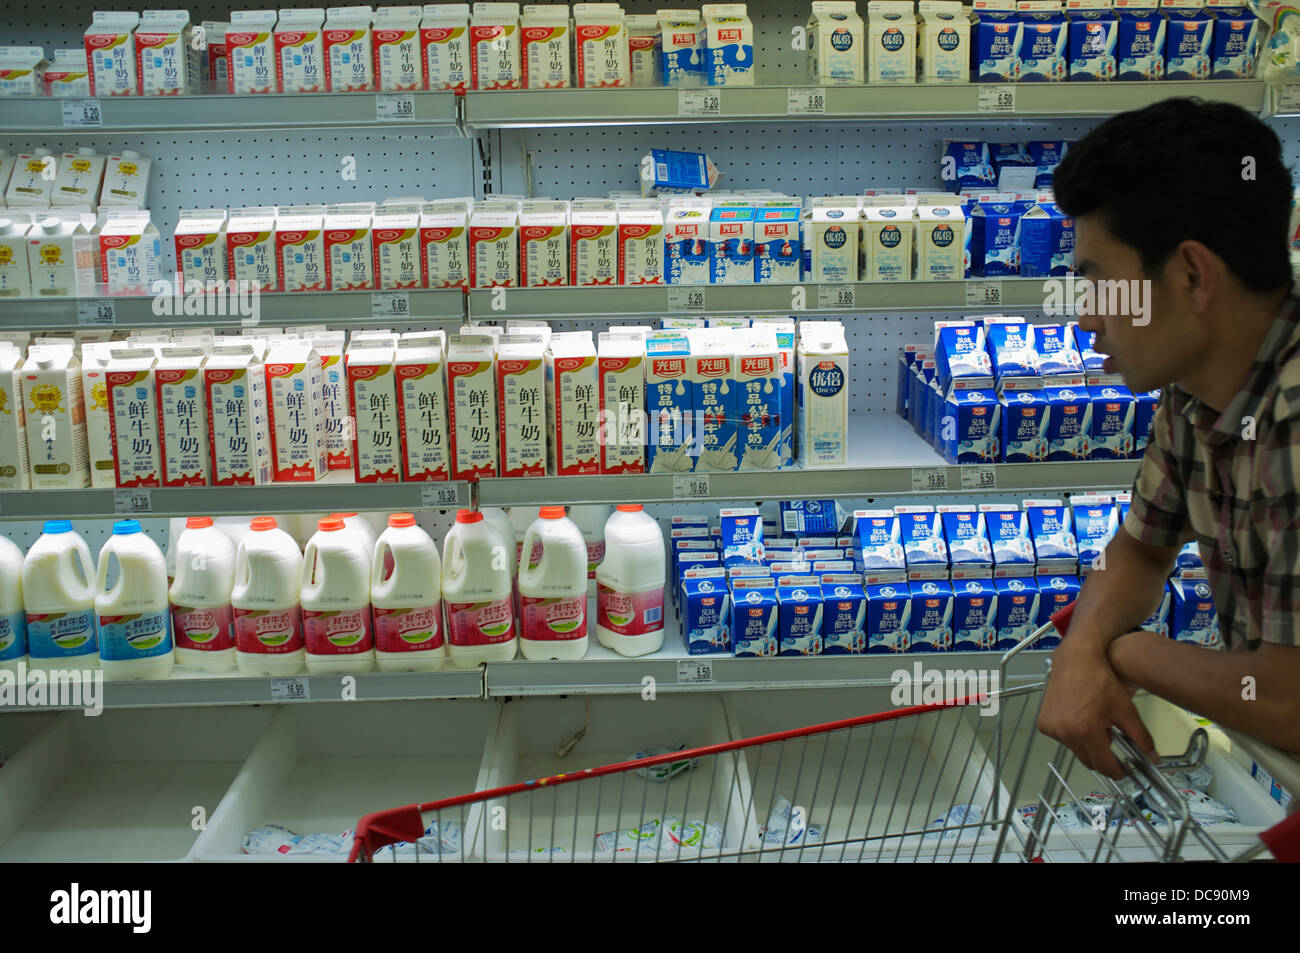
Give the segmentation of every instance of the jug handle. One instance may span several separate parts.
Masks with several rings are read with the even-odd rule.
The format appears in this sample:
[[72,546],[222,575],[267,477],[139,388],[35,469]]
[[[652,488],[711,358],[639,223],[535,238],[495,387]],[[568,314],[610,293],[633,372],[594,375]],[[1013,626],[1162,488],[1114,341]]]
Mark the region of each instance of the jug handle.
[[376,588],[384,581],[382,574],[385,567],[385,561],[384,556],[391,551],[391,544],[386,540],[377,540],[372,554],[370,585],[372,590]]
[[315,570],[317,553],[317,546],[313,539],[308,543],[304,553],[304,558],[302,572],[300,582],[300,589],[304,590],[315,583],[313,579]]
[[[113,555],[111,551],[101,550],[95,579],[93,596],[97,598],[102,595],[108,596],[109,592],[106,587],[109,564]],[[119,560],[119,568],[118,585],[121,585],[121,565]]]
[[449,566],[453,566],[464,561],[463,549],[458,534],[454,532],[449,532],[445,539],[444,548],[444,563]]
[[521,575],[531,560],[531,554],[533,550],[533,543],[539,534],[534,530],[534,526],[530,525],[524,536],[519,555],[519,560],[516,570],[516,575]]
[[247,558],[245,540],[241,539],[236,549],[234,586],[247,585],[249,581],[250,570]]
[[[90,589],[95,585],[97,578],[97,564],[84,540],[79,540],[77,544],[69,554],[70,564],[74,561],[79,563],[80,574],[84,582],[84,589],[93,599],[93,593]],[[75,552],[75,558],[71,555]]]

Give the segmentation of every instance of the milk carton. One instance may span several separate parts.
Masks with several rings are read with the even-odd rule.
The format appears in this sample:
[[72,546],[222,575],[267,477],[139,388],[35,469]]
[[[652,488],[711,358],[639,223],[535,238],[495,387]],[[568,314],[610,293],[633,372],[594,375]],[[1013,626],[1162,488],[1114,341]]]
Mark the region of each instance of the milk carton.
[[1079,377],[1079,382],[1070,386],[1046,386],[1042,392],[1048,403],[1048,461],[1073,461],[1091,459],[1092,406],[1090,393]]
[[892,510],[880,510],[859,510],[854,512],[853,555],[854,567],[856,571],[867,573],[886,571],[902,572],[906,567],[899,518]]
[[65,153],[59,158],[57,174],[49,197],[52,206],[78,206],[87,205],[94,207],[98,205],[106,164],[106,157],[96,154],[93,148],[83,147],[75,153]]
[[869,83],[911,83],[915,81],[916,56],[916,12],[912,0],[869,0],[867,30]]
[[663,284],[665,280],[665,229],[663,213],[659,207],[648,203],[619,206],[617,212],[619,277],[618,284],[623,285]]
[[969,573],[991,575],[992,559],[992,549],[986,531],[985,513],[972,504],[942,505],[936,508],[942,523],[944,535],[947,542],[954,575],[959,568]]
[[469,216],[468,240],[469,248],[469,288],[504,286],[517,288],[519,263],[518,244],[518,213],[513,202],[485,202],[474,207]]
[[40,76],[41,90],[47,96],[59,98],[87,98],[91,96],[90,69],[85,49],[60,49],[54,51],[50,65]]
[[322,360],[322,386],[325,423],[327,465],[330,470],[353,470],[353,428],[355,424],[351,409],[346,365],[344,359],[344,344],[345,332],[316,332],[309,338]]
[[356,290],[372,290],[376,287],[374,271],[374,248],[372,236],[372,208],[363,204],[348,204],[326,207],[322,225],[323,244],[328,288],[333,291]]
[[838,572],[821,572],[820,577],[823,603],[822,634],[823,643],[822,654],[828,655],[843,654],[864,654],[867,650],[867,635],[866,628],[867,600],[860,575]]
[[[1004,651],[1013,647],[1030,634],[1036,628],[1040,609],[1040,595],[1037,582],[1032,575],[1019,576],[995,576],[993,583],[995,594],[995,613],[993,625],[993,642],[988,648]],[[1032,572],[1032,563],[1028,570]]]
[[741,335],[736,344],[736,361],[733,367],[733,379],[736,390],[735,426],[740,470],[774,470],[789,464],[788,435],[795,422],[783,416],[782,398],[783,374],[781,366],[782,358],[775,334],[769,329],[755,329],[750,333]]
[[471,86],[471,58],[469,28],[469,4],[425,4],[420,27],[420,39],[425,88],[432,90],[446,89],[464,91]]
[[945,460],[952,464],[965,464],[997,462],[1001,452],[1001,407],[995,393],[989,388],[982,388],[972,382],[960,380],[954,382],[945,405],[945,417],[940,435]]
[[643,409],[645,405],[645,358],[643,342],[636,337],[602,332],[598,337],[598,357],[600,413],[599,442],[601,458],[600,472],[605,474],[620,473],[644,473],[646,469],[646,421]]
[[26,242],[27,233],[31,227],[27,221],[0,217],[0,298],[27,298],[32,294]]
[[754,208],[753,223],[755,282],[796,284],[801,280],[803,247],[800,224],[800,211],[796,206],[776,207],[761,207]]
[[577,85],[583,88],[625,87],[631,85],[628,38],[623,23],[623,12],[617,3],[576,3],[573,8]]
[[468,221],[469,204],[464,201],[442,203],[432,203],[422,206],[420,214],[419,241],[422,286],[430,288],[470,287],[470,266]]
[[829,328],[822,334],[812,338],[805,332],[798,343],[797,362],[798,443],[800,464],[805,467],[834,466],[845,464],[847,450],[849,359],[847,345],[842,331]]
[[700,12],[692,10],[662,10],[658,12],[659,46],[662,59],[661,66],[665,87],[687,87],[706,85],[704,34],[702,34]]
[[43,47],[0,47],[0,98],[11,96],[35,97],[44,93],[43,75],[49,64],[45,61]]
[[1068,67],[1068,79],[1072,81],[1106,81],[1115,79],[1117,72],[1116,50],[1118,21],[1112,9],[1111,0],[1066,0],[1068,43],[1067,53]]
[[921,81],[928,83],[969,83],[971,66],[970,25],[969,17],[958,0],[922,0],[917,7],[921,18],[919,44],[921,64]]
[[182,346],[165,346],[160,349],[154,374],[159,421],[161,486],[206,486],[210,481],[209,420],[202,372],[207,352],[201,347]]
[[942,515],[935,512],[935,507],[928,505],[900,505],[893,509],[899,521],[901,542],[903,547],[905,563],[908,569],[947,569],[949,563],[948,550],[942,529]]
[[736,356],[733,346],[727,343],[731,338],[697,337],[692,331],[690,368],[693,408],[695,413],[700,449],[695,465],[696,471],[734,471],[738,466],[738,389],[734,371]]
[[419,243],[419,207],[415,205],[397,206],[398,205],[378,207],[373,217],[371,234],[373,245],[377,287],[383,289],[408,289],[422,287],[421,257]]
[[1121,81],[1164,79],[1166,18],[1156,7],[1155,0],[1115,0],[1114,6],[1118,16],[1116,54],[1118,66],[1117,79]]
[[0,345],[0,490],[25,490],[31,487],[31,473],[28,456],[28,439],[22,385],[21,367],[23,362],[22,353],[15,347]]
[[174,234],[174,239],[178,272],[178,281],[183,293],[187,284],[196,285],[199,289],[212,288],[227,281],[230,275],[225,230],[226,211],[219,209],[204,210],[182,210]]
[[31,489],[76,488],[90,486],[85,418],[80,371],[72,347],[59,344],[32,344],[22,367],[21,381],[23,413],[27,423],[27,441]]
[[[1055,168],[1065,155],[1069,144],[1063,140],[1030,140],[1025,147],[1036,167],[1034,189],[1051,189]],[[1054,201],[1044,195],[1043,200]]]
[[83,297],[92,295],[96,279],[95,264],[97,241],[77,219],[49,216],[37,221],[26,234],[26,260],[31,281],[31,292],[34,297]]
[[1079,550],[1079,569],[1081,576],[1095,568],[1101,568],[1098,563],[1106,546],[1118,530],[1118,512],[1112,496],[1103,494],[1080,494],[1071,498],[1071,506],[1074,528]]
[[776,584],[772,576],[734,576],[730,581],[730,593],[732,605],[731,622],[731,638],[733,654],[737,657],[774,657],[778,649],[776,633],[779,622],[778,598]]
[[232,211],[226,224],[226,242],[230,276],[242,286],[261,292],[277,290],[280,286],[278,260],[279,256],[276,246],[276,209],[272,207],[248,207]]
[[1025,277],[1051,277],[1069,275],[1074,269],[1074,220],[1052,202],[1041,201],[1030,208],[1020,219],[1021,275]]
[[82,345],[81,387],[84,398],[88,451],[88,462],[92,486],[96,488],[110,488],[116,486],[116,476],[107,388],[105,377],[110,364],[110,342],[88,342]]
[[210,416],[209,437],[211,460],[211,484],[217,486],[247,486],[271,483],[271,457],[266,383],[262,363],[250,345],[214,346],[203,368],[204,395]]
[[576,286],[615,285],[619,274],[619,252],[618,219],[615,205],[612,201],[590,200],[574,202],[569,214],[570,266],[571,283]]
[[522,60],[519,34],[520,10],[518,3],[477,2],[473,4],[470,26],[470,47],[472,88],[481,90],[494,89],[518,89],[522,87]]
[[573,86],[568,6],[562,4],[524,5],[520,30],[521,56],[524,89],[567,88]]
[[376,86],[370,7],[328,7],[322,32],[324,56],[326,89],[333,92],[374,90]]
[[326,74],[323,28],[325,13],[322,8],[299,10],[283,10],[273,32],[278,90],[283,93],[322,92],[326,90]]
[[119,155],[110,155],[105,166],[104,181],[100,192],[99,207],[101,213],[106,207],[142,209],[146,202],[151,160],[131,150],[125,150]]
[[421,9],[413,8],[381,8],[373,23],[372,34],[375,80],[378,89],[382,91],[416,90],[424,88],[420,31]]
[[29,154],[19,154],[12,163],[12,169],[4,196],[5,202],[11,209],[22,208],[43,208],[49,206],[58,169],[58,160],[46,149],[38,148]]
[[451,472],[451,480],[474,480],[498,475],[500,465],[498,431],[499,424],[496,403],[495,345],[490,335],[462,334],[449,341],[447,366]]
[[981,651],[995,648],[998,637],[998,614],[999,592],[992,579],[982,577],[970,578],[954,567],[952,583],[953,597],[952,603],[953,651]]
[[862,279],[870,281],[904,281],[912,279],[912,242],[914,227],[911,207],[879,207],[864,207],[865,223],[862,242]]
[[808,80],[816,85],[861,85],[866,83],[865,60],[865,30],[863,21],[857,12],[855,0],[814,0],[811,15],[806,28],[808,51]]
[[329,288],[330,274],[324,236],[324,208],[320,206],[290,206],[279,210],[276,218],[275,235],[280,281],[279,290],[288,292],[323,291]]
[[702,10],[702,22],[704,65],[705,78],[710,86],[733,85],[754,85],[754,31],[744,3],[704,4]]
[[1073,336],[1062,324],[1042,324],[1033,326],[1033,337],[1036,360],[1035,369],[1046,378],[1055,375],[1077,376],[1083,372],[1083,363]]
[[1035,557],[1039,564],[1055,562],[1078,562],[1078,546],[1073,531],[1073,511],[1060,500],[1024,500],[1024,508],[1034,545]]
[[712,209],[709,222],[710,284],[753,284],[755,279],[753,220],[754,212],[753,208],[731,207],[721,207]]
[[972,275],[983,277],[1015,276],[1020,274],[1020,238],[1022,206],[995,201],[981,202],[974,207],[970,217],[971,236],[970,243],[970,268]]
[[654,88],[663,87],[662,55],[659,46],[659,19],[654,14],[624,15],[623,24],[628,36],[630,84],[634,87]]
[[1202,9],[1202,0],[1162,0],[1161,7],[1166,19],[1165,78],[1173,80],[1203,80],[1211,77],[1212,39],[1215,17]]
[[556,476],[585,475],[600,473],[600,452],[598,442],[599,408],[599,374],[596,352],[588,332],[575,332],[570,334],[553,334],[545,353],[546,428],[550,450],[550,473]]
[[1061,12],[1060,0],[1019,0],[1018,10],[1022,25],[1022,37],[1017,81],[1028,82],[1063,82],[1067,75],[1067,20]]
[[101,97],[139,95],[139,89],[134,46],[134,33],[139,23],[139,16],[132,12],[94,11],[91,22],[84,35],[84,46],[90,69],[90,92],[92,96]]
[[1212,34],[1211,78],[1250,78],[1255,75],[1260,45],[1260,24],[1258,18],[1238,4],[1237,0],[1207,0],[1205,7],[1215,18]]
[[275,482],[315,482],[327,473],[322,359],[309,342],[287,338],[272,343],[266,357],[265,372],[266,377],[272,474]]
[[956,193],[964,190],[984,188],[995,184],[996,178],[988,145],[983,142],[945,140],[942,174],[945,190]]
[[1030,534],[1028,516],[1014,504],[980,504],[979,509],[985,518],[995,572],[1014,574],[1021,571],[1032,572],[1035,560],[1034,549]]
[[936,324],[936,351],[937,371],[941,390],[946,393],[955,380],[962,380],[982,386],[992,386],[992,371],[991,360],[986,349],[984,328],[969,321],[941,321]]
[[692,655],[728,651],[731,643],[731,597],[723,568],[695,568],[686,570],[683,575],[681,596],[683,607],[682,633],[686,649]]
[[813,207],[810,224],[811,266],[810,280],[817,283],[834,283],[855,282],[859,280],[859,247],[860,231],[857,208],[844,205],[837,205],[832,207]]
[[205,65],[201,69],[200,75],[206,80],[207,85],[205,89],[218,92],[228,91],[229,69],[228,47],[226,41],[226,33],[231,24],[221,21],[201,21],[201,27],[206,45]]
[[545,340],[541,335],[509,334],[502,338],[498,346],[497,363],[497,405],[500,416],[501,462],[501,475],[505,477],[545,476],[547,471],[547,426]]
[[1000,395],[1001,461],[1010,463],[1039,462],[1047,459],[1049,450],[1050,402],[1039,381],[1025,378],[1008,378],[1003,383]]
[[159,280],[161,268],[161,243],[159,233],[150,221],[148,212],[130,212],[122,211],[108,217],[99,231],[100,271],[109,294],[142,295],[150,292],[155,281]]
[[436,482],[450,479],[449,451],[448,406],[444,364],[445,349],[439,336],[424,334],[409,337],[405,335],[399,341],[395,357],[397,385],[399,431],[402,439],[403,479],[407,481]]
[[868,654],[902,653],[909,651],[909,636],[912,608],[911,592],[905,579],[873,581],[873,577],[869,576],[865,579],[864,592],[866,607],[865,625]]
[[649,427],[647,457],[648,473],[678,473],[692,471],[694,464],[692,454],[694,413],[690,369],[691,348],[684,334],[646,339],[646,409]]
[[226,37],[229,93],[233,95],[242,95],[274,92],[278,88],[274,29],[277,23],[276,11],[232,11]]
[[917,205],[916,210],[915,239],[916,261],[915,279],[925,281],[944,281],[961,280],[964,276],[963,251],[964,215],[960,206],[954,205],[935,206]]
[[352,454],[354,462],[354,478],[357,483],[376,483],[399,482],[402,477],[402,449],[398,416],[395,364],[395,339],[367,340],[350,344],[346,356],[346,369],[350,404],[355,422],[352,432]]
[[135,54],[141,94],[146,95],[187,95],[198,90],[200,52],[194,45],[188,10],[161,11],[145,10],[135,33]]
[[822,623],[824,615],[820,577],[813,575],[785,575],[777,578],[778,618],[777,635],[778,655],[801,656],[821,655],[823,646]]
[[1018,18],[1016,0],[973,0],[972,7],[977,18],[972,43],[977,82],[1015,82],[1019,77],[1023,22]]
[[1091,434],[1090,449],[1091,459],[1100,460],[1132,459],[1134,450],[1135,401],[1131,391],[1119,384],[1106,384],[1088,387],[1091,404]]
[[1209,648],[1218,647],[1221,641],[1218,619],[1211,590],[1204,571],[1190,571],[1171,579],[1169,585],[1173,596],[1169,614],[1170,626],[1170,636],[1177,641],[1187,642]]
[[1156,389],[1146,392],[1140,392],[1135,395],[1134,436],[1134,458],[1141,458],[1151,438],[1153,424],[1160,398],[1160,390]]
[[666,243],[665,272],[666,284],[689,285],[708,284],[710,280],[711,261],[710,244],[708,239],[710,208],[708,201],[670,206],[665,220],[665,235]]
[[951,583],[946,578],[911,581],[908,587],[911,605],[907,651],[914,653],[946,652],[953,649],[953,591]]
[[[1049,566],[1045,568],[1041,563],[1035,579],[1039,592],[1038,616],[1035,622],[1036,627],[1046,625],[1053,615],[1065,608],[1077,599],[1081,586],[1079,578],[1073,571],[1063,571],[1059,568]],[[1060,644],[1060,634],[1054,629],[1050,629],[1031,646],[1036,649],[1050,649]]]

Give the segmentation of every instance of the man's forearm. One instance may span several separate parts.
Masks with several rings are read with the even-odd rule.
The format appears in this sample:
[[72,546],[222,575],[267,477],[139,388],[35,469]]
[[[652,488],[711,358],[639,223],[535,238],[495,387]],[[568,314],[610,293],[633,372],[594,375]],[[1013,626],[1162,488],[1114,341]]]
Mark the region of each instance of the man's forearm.
[[1071,622],[1068,640],[1077,644],[1085,640],[1093,647],[1103,651],[1110,641],[1124,633],[1131,632],[1148,617],[1157,604],[1176,551],[1158,548],[1139,542],[1122,527],[1104,551],[1103,562],[1086,576]]

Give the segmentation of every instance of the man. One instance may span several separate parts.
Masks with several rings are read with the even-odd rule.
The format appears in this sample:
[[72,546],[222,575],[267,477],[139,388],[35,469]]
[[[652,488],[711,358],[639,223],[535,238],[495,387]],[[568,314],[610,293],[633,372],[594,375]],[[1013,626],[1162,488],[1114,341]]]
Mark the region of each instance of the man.
[[[1137,687],[1284,750],[1300,753],[1300,357],[1300,302],[1292,294],[1287,240],[1293,187],[1277,137],[1269,127],[1236,106],[1173,98],[1106,121],[1072,148],[1054,174],[1057,202],[1076,222],[1076,269],[1099,290],[1093,312],[1105,310],[1104,282],[1124,282],[1130,292],[1128,313],[1081,315],[1080,328],[1095,332],[1107,373],[1121,373],[1133,392],[1164,388],[1149,443],[1135,482],[1129,514],[1105,553],[1103,567],[1087,576],[1067,635],[1056,650],[1039,721],[1039,730],[1067,744],[1085,764],[1117,779],[1122,773],[1109,745],[1110,727],[1117,724],[1145,751],[1154,748],[1130,698]],[[1188,540],[1196,540],[1210,579],[1225,650],[1211,650],[1135,629],[1156,607],[1177,552]]]

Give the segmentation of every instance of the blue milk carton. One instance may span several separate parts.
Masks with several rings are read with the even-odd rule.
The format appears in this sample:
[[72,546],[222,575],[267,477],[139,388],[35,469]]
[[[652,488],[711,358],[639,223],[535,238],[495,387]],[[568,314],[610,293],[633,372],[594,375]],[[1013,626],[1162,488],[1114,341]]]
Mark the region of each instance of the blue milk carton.
[[994,570],[1011,571],[1012,567],[1020,567],[1031,572],[1035,561],[1034,549],[1030,534],[1027,514],[1014,503],[979,504],[979,509],[983,516],[989,540]]
[[754,209],[753,232],[755,252],[755,280],[759,283],[780,283],[795,284],[801,280],[802,244],[800,225],[800,209],[795,206]]
[[1076,321],[1071,321],[1066,324],[1068,332],[1072,334],[1083,365],[1084,371],[1090,382],[1093,378],[1105,375],[1104,364],[1106,356],[1095,349],[1096,332],[1082,330]]
[[665,215],[665,283],[672,285],[706,285],[710,283],[711,253],[709,234],[711,204],[706,200],[702,202],[684,202],[670,206]]
[[1239,5],[1238,0],[1207,0],[1206,9],[1216,17],[1212,36],[1211,79],[1244,79],[1253,77],[1257,66],[1260,43],[1260,21],[1253,13]]
[[1120,384],[1107,384],[1088,387],[1092,405],[1091,416],[1091,460],[1119,460],[1132,459],[1134,448],[1135,403],[1133,393]]
[[711,210],[709,226],[710,284],[753,284],[756,276],[753,226],[754,212],[753,208],[737,207],[722,207]]
[[1212,37],[1216,19],[1203,9],[1201,0],[1162,0],[1162,11],[1166,17],[1165,80],[1205,80],[1211,77]]
[[659,43],[664,84],[668,87],[696,87],[706,85],[705,64],[705,39],[701,31],[700,11],[681,10],[677,11],[666,11],[659,17]]
[[855,572],[897,571],[905,571],[905,555],[901,540],[901,531],[899,519],[891,509],[865,509],[854,511],[852,554]]
[[925,435],[936,451],[942,454],[943,419],[946,409],[945,397],[936,374],[929,383],[926,395],[928,418],[925,428]]
[[1035,163],[1021,143],[990,143],[989,148],[997,179],[997,190],[1004,192],[1018,192],[1032,188],[1036,173]]
[[1160,601],[1149,617],[1139,625],[1139,629],[1155,632],[1166,637],[1171,637],[1170,624],[1170,616],[1172,593],[1172,586],[1167,582],[1162,594]]
[[1048,403],[1048,461],[1080,461],[1091,459],[1091,420],[1092,408],[1091,397],[1081,375],[1071,386],[1045,386],[1044,393]]
[[1115,79],[1118,71],[1116,57],[1118,21],[1112,9],[1111,0],[1066,0],[1069,39],[1067,48],[1068,76],[1071,81],[1107,81]]
[[1015,276],[1020,274],[1020,240],[1021,218],[1024,208],[1013,202],[979,201],[970,215],[971,239],[971,274],[978,277],[994,277]]
[[956,193],[969,189],[986,189],[992,187],[997,180],[988,145],[979,141],[944,140],[944,156],[941,162],[941,177],[946,191]]
[[1038,190],[1051,189],[1054,178],[1054,170],[1063,158],[1068,148],[1068,143],[1064,140],[1031,140],[1026,143],[1026,149],[1035,166],[1035,176],[1033,189]]
[[649,430],[647,453],[647,473],[669,473],[690,472],[694,467],[694,455],[699,452],[695,446],[693,400],[690,363],[691,352],[687,337],[681,332],[664,332],[646,339],[646,411]]
[[953,590],[948,578],[912,578],[909,573],[909,587],[911,606],[907,652],[915,653],[946,652],[953,648]]
[[1015,321],[999,321],[985,326],[987,344],[991,355],[992,369],[998,383],[1008,378],[1034,378],[1038,376],[1032,328],[1023,318]]
[[1204,571],[1190,570],[1169,580],[1172,596],[1169,616],[1170,636],[1177,641],[1186,642],[1210,648],[1218,647],[1221,641],[1218,619],[1210,585]]
[[949,391],[956,380],[976,381],[991,387],[993,382],[992,362],[985,344],[984,328],[977,326],[971,321],[936,321],[936,368],[940,389],[945,393]]
[[705,569],[688,569],[684,575],[682,589],[684,606],[682,630],[686,649],[690,655],[730,651],[730,627],[731,599],[724,571],[720,568]]
[[917,569],[942,569],[945,576],[949,565],[949,555],[942,527],[942,518],[932,505],[900,505],[893,509],[899,520],[901,542],[903,546],[905,564],[908,570]]
[[810,575],[786,575],[777,577],[777,591],[779,620],[777,628],[778,655],[812,656],[822,654],[822,619],[824,614],[819,576]]
[[984,464],[998,462],[1001,456],[1001,405],[990,378],[987,383],[959,380],[954,382],[952,390],[945,404],[945,416],[940,425],[942,453],[948,464]]
[[823,608],[822,628],[823,654],[864,654],[867,650],[866,617],[867,603],[861,575],[851,572],[830,572],[814,570],[820,576]]
[[1151,437],[1153,424],[1160,398],[1160,388],[1135,394],[1134,435],[1134,457],[1139,458],[1144,455],[1146,447]]
[[681,552],[689,550],[700,551],[716,551],[716,547],[709,535],[708,527],[684,526],[680,527],[674,526],[670,528],[669,544],[670,560],[670,572],[675,578],[676,574],[677,555]]
[[844,522],[845,515],[843,509],[835,499],[822,499],[820,500],[779,501],[780,524],[784,532],[794,534],[825,534],[838,533]]
[[1018,71],[1018,82],[1062,82],[1067,77],[1067,20],[1060,10],[1060,0],[1019,0],[1018,11],[1023,26]]
[[780,455],[786,422],[780,416],[781,357],[774,333],[770,328],[761,327],[731,330],[730,337],[736,350],[733,381],[736,390],[734,430],[737,435],[736,452],[741,470],[777,470],[789,463]]
[[695,414],[694,428],[699,446],[699,452],[693,468],[698,472],[723,472],[736,470],[743,446],[739,446],[739,389],[734,371],[738,357],[729,342],[736,340],[735,334],[722,338],[709,331],[687,331],[691,347],[690,370],[692,407]]
[[746,4],[705,4],[701,32],[704,43],[704,72],[710,86],[754,85],[754,34],[753,25],[747,14]]
[[[1038,614],[1035,625],[1040,627],[1047,624],[1055,613],[1065,608],[1077,599],[1082,584],[1068,561],[1039,562],[1035,579],[1039,591]],[[1050,628],[1032,647],[1038,649],[1051,649],[1060,643],[1060,633]]]
[[1023,24],[1016,12],[1016,0],[974,0],[971,7],[977,18],[973,28],[972,57],[977,83],[1002,83],[1018,81],[1019,75]]
[[1197,542],[1192,541],[1183,546],[1176,558],[1175,567],[1177,572],[1189,569],[1200,569],[1204,568],[1203,560]]
[[959,568],[970,571],[977,570],[985,575],[991,575],[992,565],[992,551],[986,528],[985,514],[973,504],[949,504],[936,507],[941,518],[953,572],[957,572]]
[[953,601],[952,605],[953,651],[980,651],[995,648],[998,605],[998,594],[992,578],[970,575],[971,571],[954,569],[952,577]]
[[1075,535],[1078,545],[1079,574],[1084,576],[1095,568],[1100,568],[1100,559],[1107,545],[1118,530],[1119,524],[1117,508],[1112,495],[1106,494],[1080,494],[1071,498],[1071,507]]
[[1074,271],[1074,254],[1075,232],[1073,218],[1065,213],[1053,202],[1043,200],[1038,202],[1021,217],[1021,275],[1025,277],[1054,277],[1067,275]]
[[1083,371],[1083,362],[1076,345],[1073,334],[1062,324],[1043,324],[1034,326],[1034,348],[1037,357],[1036,370],[1044,377],[1064,375],[1080,375]]
[[679,551],[677,555],[677,570],[674,582],[675,603],[677,615],[681,616],[685,610],[684,583],[686,571],[693,569],[722,569],[721,558],[716,549],[703,549],[688,547]]
[[1114,5],[1118,16],[1116,56],[1118,67],[1117,80],[1124,81],[1159,80],[1164,79],[1166,20],[1162,12],[1156,8],[1155,0],[1116,0]]
[[926,365],[928,361],[930,371],[933,375],[934,365],[933,358],[928,355],[922,355],[915,359],[908,383],[908,418],[915,432],[921,433],[924,420],[923,389],[927,382],[926,371]]
[[1024,510],[1029,523],[1029,528],[1037,563],[1058,562],[1070,563],[1070,573],[1077,573],[1078,545],[1073,530],[1073,515],[1069,506],[1059,499],[1028,499],[1023,501]]
[[900,351],[897,375],[896,400],[896,413],[905,419],[910,419],[909,405],[910,377],[918,349],[922,349],[924,345],[912,344],[907,344]]
[[864,574],[864,594],[866,602],[867,654],[894,654],[907,652],[909,647],[911,608],[911,594],[904,572],[884,572]]
[[720,510],[723,565],[728,569],[743,566],[762,566],[764,551],[761,513],[756,507],[728,508]]
[[993,584],[996,594],[996,611],[994,623],[993,649],[1003,651],[1013,647],[1030,634],[1037,625],[1040,596],[1032,565],[1018,568],[1027,575],[998,575],[996,569]]
[[732,617],[732,647],[735,657],[774,657],[777,653],[778,600],[775,580],[770,576],[734,577],[731,582]]
[[1047,459],[1049,446],[1050,404],[1040,377],[1004,378],[999,398],[1000,406],[1000,461],[1010,463],[1040,462]]

